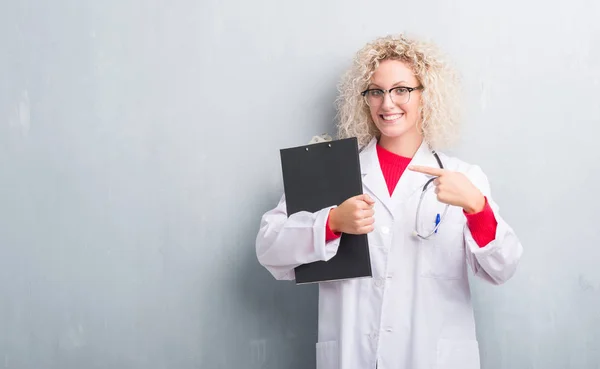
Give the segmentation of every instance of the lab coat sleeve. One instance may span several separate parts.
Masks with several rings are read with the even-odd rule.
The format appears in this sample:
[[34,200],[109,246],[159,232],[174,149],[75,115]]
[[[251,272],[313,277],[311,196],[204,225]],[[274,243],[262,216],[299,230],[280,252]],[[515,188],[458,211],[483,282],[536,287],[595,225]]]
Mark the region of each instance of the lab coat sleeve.
[[294,268],[300,265],[317,261],[328,261],[336,254],[340,242],[340,238],[326,242],[326,224],[330,210],[336,206],[334,205],[313,213],[303,211],[287,216],[285,197],[283,195],[277,206],[263,215],[260,224],[260,228],[256,240],[256,251],[258,260],[277,280],[295,280]]
[[493,199],[487,177],[478,166],[472,166],[466,174],[472,182],[487,198],[489,204],[492,209],[497,222],[495,238],[484,247],[480,247],[474,239],[468,226],[465,226],[464,238],[466,247],[466,255],[467,261],[475,276],[479,277],[488,282],[498,285],[502,284],[509,280],[514,274],[521,258],[523,252],[523,248],[517,236],[513,230],[501,216],[498,205]]

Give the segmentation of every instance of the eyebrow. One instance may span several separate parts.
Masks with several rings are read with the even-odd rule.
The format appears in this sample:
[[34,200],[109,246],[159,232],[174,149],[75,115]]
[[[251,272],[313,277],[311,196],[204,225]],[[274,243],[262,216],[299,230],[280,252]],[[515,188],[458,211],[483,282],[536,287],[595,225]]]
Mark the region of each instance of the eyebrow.
[[[394,83],[391,88],[406,84],[408,83],[405,81],[401,81]],[[372,84],[369,84],[368,88],[372,88],[374,87],[381,88],[380,86],[374,83],[370,83]]]

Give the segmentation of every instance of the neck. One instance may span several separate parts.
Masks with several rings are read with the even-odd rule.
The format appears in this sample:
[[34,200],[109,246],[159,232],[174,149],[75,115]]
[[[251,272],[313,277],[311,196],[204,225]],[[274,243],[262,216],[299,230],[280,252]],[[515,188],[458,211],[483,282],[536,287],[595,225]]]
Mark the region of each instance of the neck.
[[379,140],[379,145],[385,149],[397,155],[409,158],[413,157],[421,145],[423,140],[422,135],[418,134],[414,135],[410,135],[404,134],[403,136],[397,137],[392,138],[382,135]]

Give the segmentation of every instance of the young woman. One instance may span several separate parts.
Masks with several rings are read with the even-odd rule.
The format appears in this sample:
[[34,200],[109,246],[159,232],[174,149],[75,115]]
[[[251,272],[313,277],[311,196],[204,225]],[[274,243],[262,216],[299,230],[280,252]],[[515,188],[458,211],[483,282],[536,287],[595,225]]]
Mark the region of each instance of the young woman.
[[342,80],[339,101],[339,138],[357,137],[362,150],[360,156],[364,194],[313,213],[286,214],[285,197],[262,217],[256,244],[257,259],[278,280],[294,280],[294,267],[302,264],[331,259],[337,252],[341,233],[368,234],[373,274],[373,278],[328,282],[319,284],[319,315],[317,353],[317,369],[478,369],[480,360],[467,274],[467,264],[477,277],[496,285],[504,283],[514,274],[523,248],[510,226],[503,220],[491,195],[487,178],[479,167],[435,151],[447,143],[453,135],[459,119],[457,112],[458,83],[453,71],[432,45],[402,36],[378,38],[358,52],[353,65]]

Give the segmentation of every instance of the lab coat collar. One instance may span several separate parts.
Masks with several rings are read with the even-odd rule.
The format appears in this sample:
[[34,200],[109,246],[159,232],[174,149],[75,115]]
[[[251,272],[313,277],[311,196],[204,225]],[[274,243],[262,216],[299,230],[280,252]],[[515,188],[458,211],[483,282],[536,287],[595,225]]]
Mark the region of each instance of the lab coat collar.
[[[363,185],[370,190],[385,207],[393,217],[395,208],[406,202],[416,190],[422,187],[432,177],[427,175],[406,169],[400,178],[391,196],[390,195],[380,165],[376,147],[377,143],[377,138],[373,138],[364,148],[361,153],[360,160]],[[424,140],[412,159],[409,165],[420,165],[440,168],[428,144]]]

